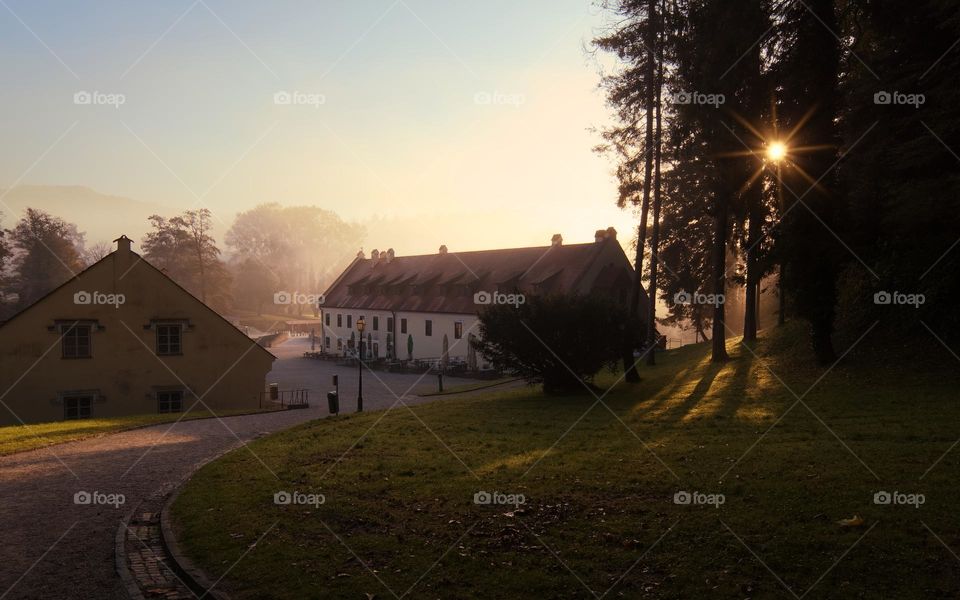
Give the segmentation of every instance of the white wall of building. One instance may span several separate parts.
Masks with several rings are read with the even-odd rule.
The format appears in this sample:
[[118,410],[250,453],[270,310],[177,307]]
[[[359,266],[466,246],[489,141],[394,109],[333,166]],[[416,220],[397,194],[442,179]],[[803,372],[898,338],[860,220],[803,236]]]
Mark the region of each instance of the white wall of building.
[[[477,336],[478,318],[476,314],[459,314],[406,312],[378,311],[326,307],[321,310],[322,328],[321,342],[325,352],[337,355],[343,355],[349,352],[348,343],[353,333],[355,341],[358,335],[356,324],[359,317],[363,316],[365,324],[364,341],[369,340],[374,346],[366,349],[371,357],[376,349],[376,355],[382,358],[387,356],[387,332],[392,319],[397,359],[408,360],[408,336],[413,336],[413,359],[429,359],[442,357],[443,351],[443,339],[446,334],[448,342],[449,357],[466,360],[468,355],[468,337],[471,333]],[[427,336],[427,324],[429,320],[431,333]],[[377,328],[373,329],[375,317]],[[485,362],[478,356],[479,363]],[[461,337],[457,338],[458,329]]]

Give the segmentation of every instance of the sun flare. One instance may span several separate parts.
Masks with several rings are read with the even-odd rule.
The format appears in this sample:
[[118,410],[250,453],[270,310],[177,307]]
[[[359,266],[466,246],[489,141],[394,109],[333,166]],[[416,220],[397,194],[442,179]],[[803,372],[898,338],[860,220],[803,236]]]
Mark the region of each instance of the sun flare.
[[778,162],[784,159],[787,154],[787,146],[782,142],[776,141],[769,144],[766,152],[768,159],[774,162]]

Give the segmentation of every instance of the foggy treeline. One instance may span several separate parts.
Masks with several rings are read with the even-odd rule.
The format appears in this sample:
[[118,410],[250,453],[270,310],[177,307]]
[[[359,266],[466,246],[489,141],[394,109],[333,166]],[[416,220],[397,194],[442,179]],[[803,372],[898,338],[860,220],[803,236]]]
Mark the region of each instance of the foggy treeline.
[[[320,294],[353,257],[364,236],[362,225],[345,222],[336,213],[314,206],[283,206],[273,203],[264,204],[238,215],[220,242],[211,235],[214,217],[209,209],[189,210],[169,216],[153,215],[148,219],[151,228],[135,249],[154,266],[162,270],[176,282],[219,312],[246,311],[261,313],[305,314],[314,312],[309,306],[274,303],[276,293]],[[89,243],[76,225],[39,209],[29,208],[12,227],[0,230],[0,321],[30,305],[61,284],[113,251],[114,245],[106,240]],[[0,213],[0,225],[6,216]]]

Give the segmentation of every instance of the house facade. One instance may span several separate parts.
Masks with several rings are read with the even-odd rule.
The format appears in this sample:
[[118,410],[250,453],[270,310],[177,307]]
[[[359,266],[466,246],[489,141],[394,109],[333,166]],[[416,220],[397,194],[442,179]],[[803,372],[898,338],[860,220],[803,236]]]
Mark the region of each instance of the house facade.
[[0,389],[5,390],[0,409],[0,425],[188,411],[256,408],[275,357],[130,249],[132,241],[124,236],[117,240],[117,249],[0,326]]
[[374,249],[368,257],[361,252],[327,290],[320,306],[322,329],[321,343],[324,352],[339,355],[353,355],[357,351],[359,336],[357,321],[363,317],[366,358],[438,360],[445,356],[454,361],[463,361],[473,368],[484,368],[484,358],[476,356],[468,340],[477,334],[478,313],[484,306],[494,303],[519,303],[529,295],[554,293],[575,294],[604,294],[626,305],[631,293],[633,271],[613,228],[596,231],[593,243],[564,245],[558,233],[547,246],[452,253],[443,245],[436,254],[399,257],[390,249],[381,253]]

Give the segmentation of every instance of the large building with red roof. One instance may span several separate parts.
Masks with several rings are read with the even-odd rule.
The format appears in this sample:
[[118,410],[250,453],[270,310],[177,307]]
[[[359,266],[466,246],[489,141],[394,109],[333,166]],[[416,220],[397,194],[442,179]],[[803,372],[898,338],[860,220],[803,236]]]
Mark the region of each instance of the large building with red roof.
[[397,257],[392,248],[381,253],[374,249],[368,258],[362,251],[326,291],[321,307],[323,327],[322,344],[325,352],[341,355],[355,353],[358,339],[357,322],[362,317],[364,322],[364,351],[368,358],[383,358],[432,360],[445,356],[479,366],[469,344],[470,337],[476,335],[479,311],[489,303],[522,303],[527,296],[539,294],[604,294],[625,305],[630,297],[634,272],[612,228],[596,231],[594,242],[564,245],[560,234],[554,235],[548,246],[461,252],[452,252],[442,245],[436,254]]

